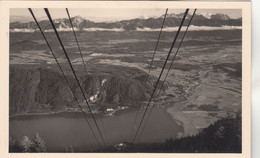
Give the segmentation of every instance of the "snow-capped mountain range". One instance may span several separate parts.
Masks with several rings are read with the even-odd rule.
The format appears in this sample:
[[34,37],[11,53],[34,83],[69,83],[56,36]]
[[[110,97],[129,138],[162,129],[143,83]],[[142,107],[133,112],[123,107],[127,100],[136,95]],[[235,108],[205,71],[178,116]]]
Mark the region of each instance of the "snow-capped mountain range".
[[[146,28],[153,29],[157,29],[161,27],[162,22],[164,15],[158,17],[142,17],[133,19],[117,21],[103,22],[97,22],[91,21],[80,16],[76,16],[71,18],[75,30],[90,30],[92,29],[107,30],[111,29],[116,30],[133,30],[148,29]],[[192,25],[198,27],[225,27],[229,26],[232,28],[240,28],[242,25],[242,18],[236,19],[231,19],[228,15],[222,14],[216,14],[212,15],[208,14],[198,14],[193,17]],[[10,30],[15,32],[24,31],[34,31],[38,29],[38,28],[34,21],[28,21],[28,18],[26,22],[24,22],[11,20],[10,26]],[[179,14],[168,14],[164,26],[165,28],[169,28],[178,27],[180,23],[183,16],[183,12]],[[55,26],[59,29],[64,31],[71,28],[71,25],[68,18],[62,18],[58,19],[54,19]],[[39,19],[39,23],[43,30],[47,31],[52,29],[50,23],[47,19]],[[191,16],[189,13],[184,24],[185,27],[187,25]]]

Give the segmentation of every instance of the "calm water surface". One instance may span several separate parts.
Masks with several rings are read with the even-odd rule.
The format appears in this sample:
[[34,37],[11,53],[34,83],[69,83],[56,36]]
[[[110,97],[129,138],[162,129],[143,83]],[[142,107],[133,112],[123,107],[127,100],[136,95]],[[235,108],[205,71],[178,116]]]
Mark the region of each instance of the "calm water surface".
[[[10,119],[10,136],[16,138],[20,138],[24,136],[32,137],[37,131],[41,137],[42,137],[46,144],[48,152],[64,152],[65,146],[72,145],[75,152],[84,152],[97,149],[98,145],[89,127],[86,122],[81,113],[61,113],[59,114],[50,115],[42,116],[20,116]],[[117,112],[115,116],[97,116],[96,114],[97,121],[105,138],[106,143],[109,145],[114,145],[121,142],[126,141],[130,141],[130,136],[136,111],[132,110],[127,110],[123,111]],[[178,125],[171,117],[166,111],[166,107],[162,108],[155,108],[152,113],[143,134],[139,137],[137,142],[162,142],[166,139],[171,137],[174,138],[176,137],[178,132],[183,132],[182,126]],[[94,123],[89,116],[90,122],[94,128]],[[140,110],[141,115],[145,110]],[[95,128],[95,133],[98,133],[96,129]],[[101,144],[101,140],[102,139],[98,138]],[[102,129],[102,121],[104,127]]]

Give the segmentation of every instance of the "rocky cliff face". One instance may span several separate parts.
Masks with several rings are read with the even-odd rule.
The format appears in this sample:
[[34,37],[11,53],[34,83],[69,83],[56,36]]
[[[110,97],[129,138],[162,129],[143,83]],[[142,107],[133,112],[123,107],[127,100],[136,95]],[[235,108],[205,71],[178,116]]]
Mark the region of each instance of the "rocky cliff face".
[[[32,70],[27,68],[10,67],[10,114],[32,112],[43,112],[58,111],[77,106],[76,102],[64,79],[60,73],[53,70],[40,68]],[[92,74],[88,76],[82,75],[79,78],[88,100],[88,101],[94,109],[104,110],[108,108],[116,108],[119,106],[125,106],[132,107],[137,106],[137,102],[143,97],[142,93],[145,93],[144,98],[148,98],[153,85],[149,85],[145,90],[143,82],[138,79],[132,78],[127,78],[123,76],[117,76],[109,74]],[[72,87],[73,91],[79,99],[80,104],[86,108],[83,97],[77,84],[72,75],[68,75],[68,79]]]

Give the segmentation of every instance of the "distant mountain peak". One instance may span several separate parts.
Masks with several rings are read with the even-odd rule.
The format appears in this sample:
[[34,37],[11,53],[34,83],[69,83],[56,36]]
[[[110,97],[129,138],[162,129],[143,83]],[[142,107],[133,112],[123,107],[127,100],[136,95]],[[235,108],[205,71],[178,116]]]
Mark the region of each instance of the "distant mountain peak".
[[211,19],[212,13],[202,12],[197,14],[198,15],[200,15],[206,18],[207,19]]
[[227,15],[226,14],[218,13],[219,14],[211,15],[211,19],[224,20],[230,20],[230,17]]
[[78,26],[86,20],[80,16],[76,16],[71,18],[73,25],[74,25]]
[[[171,13],[167,15],[168,17],[175,18],[181,18],[179,14]],[[164,15],[164,14],[163,13],[163,15]]]
[[[228,15],[220,13],[214,14],[209,13],[205,13],[201,12],[203,13],[196,13],[195,16],[196,19],[207,19],[211,20],[209,19],[216,20],[230,20],[230,17]],[[172,18],[176,18],[181,19],[184,15],[184,13],[174,14],[176,13],[170,13],[172,14],[168,14],[168,17]],[[189,12],[187,15],[187,18],[191,18],[192,15]]]
[[78,15],[79,16],[75,16],[70,19],[74,20],[81,20],[79,21],[86,20],[84,18]]

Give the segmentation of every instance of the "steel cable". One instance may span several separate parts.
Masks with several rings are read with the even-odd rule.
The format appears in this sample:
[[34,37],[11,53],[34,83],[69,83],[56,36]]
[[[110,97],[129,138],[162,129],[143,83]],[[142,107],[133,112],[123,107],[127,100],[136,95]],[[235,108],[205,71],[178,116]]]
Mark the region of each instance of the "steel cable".
[[148,103],[145,109],[145,111],[140,122],[134,137],[133,142],[134,143],[136,139],[136,138],[141,126],[147,111],[152,99],[155,92],[158,84],[162,75],[166,65],[171,53],[174,46],[176,42],[178,36],[182,27],[186,17],[188,13],[189,9],[186,9],[186,10],[183,17],[180,25],[173,41],[170,49],[166,59],[163,66],[157,81],[155,85],[154,89],[152,93]]
[[82,53],[81,49],[79,45],[78,39],[77,38],[76,33],[74,29],[73,23],[72,23],[68,8],[66,8],[66,11],[71,25],[75,39],[80,53],[81,57],[84,67],[85,70],[87,75],[88,75],[88,73],[84,59]]
[[[167,77],[172,66],[178,52],[181,46],[185,36],[189,28],[193,18],[197,9],[195,9],[187,27],[183,36],[176,51],[176,53],[175,53],[170,66],[164,79],[159,91],[157,94],[157,96],[155,98],[159,97],[159,95],[162,89]],[[149,119],[154,107],[155,103],[154,102],[151,108],[151,111],[150,111],[142,129],[140,133],[140,135],[142,134]]]
[[[146,78],[146,79],[144,87],[146,87],[148,83],[148,81],[150,74],[151,70],[154,60],[155,54],[156,54],[159,43],[161,36],[162,31],[166,18],[168,10],[168,9],[167,7],[165,14],[164,13],[164,18],[162,23],[159,35],[157,41],[153,54],[149,69],[148,74]],[[141,106],[141,104],[143,100],[144,94],[146,92],[142,93],[142,96],[140,102],[139,102],[137,111],[135,116],[134,119],[133,127],[131,131],[130,138],[132,137],[133,132],[135,128],[136,120],[137,122],[137,117],[139,113]]]
[[64,78],[70,90],[73,95],[75,100],[76,100],[77,104],[79,107],[87,123],[90,128],[90,129],[96,140],[99,146],[100,149],[101,147],[101,146],[98,140],[96,135],[95,134],[93,129],[90,124],[90,122],[89,122],[85,113],[80,105],[80,104],[75,94],[72,89],[72,87],[71,87],[67,78],[63,70],[62,69],[62,68],[58,61],[56,56],[53,51],[48,41],[43,32],[43,31],[40,26],[31,8],[28,8],[28,9],[36,23],[45,41],[53,56],[62,74],[62,75]]
[[96,126],[99,133],[103,142],[105,147],[106,147],[106,144],[104,140],[103,136],[99,127],[96,120],[92,110],[90,106],[84,93],[83,88],[82,88],[78,78],[73,67],[68,55],[62,42],[58,32],[57,31],[57,30],[54,24],[50,14],[47,8],[44,8],[44,9],[53,28],[55,33],[62,48],[67,60],[72,71],[79,87],[82,94],[89,110]]

